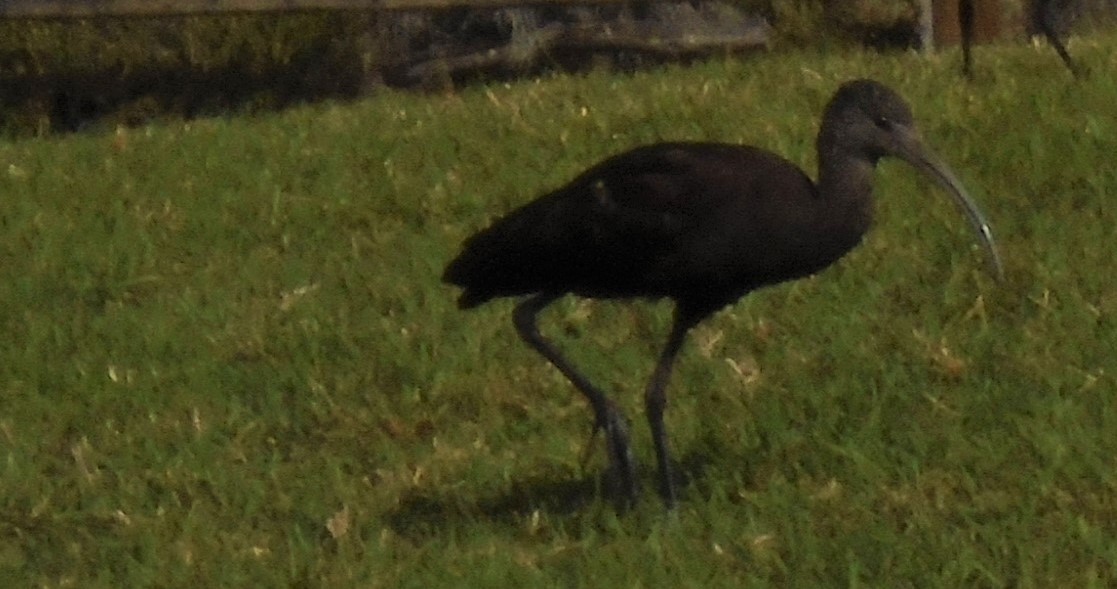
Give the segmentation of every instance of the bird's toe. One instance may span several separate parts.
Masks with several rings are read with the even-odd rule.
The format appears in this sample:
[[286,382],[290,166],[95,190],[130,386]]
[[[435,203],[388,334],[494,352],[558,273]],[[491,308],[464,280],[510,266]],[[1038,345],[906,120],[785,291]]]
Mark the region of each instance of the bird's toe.
[[628,421],[615,409],[610,411],[604,423],[600,427],[604,430],[611,473],[616,482],[619,502],[629,505],[635,502],[638,494],[636,475],[636,466],[629,442],[628,429]]

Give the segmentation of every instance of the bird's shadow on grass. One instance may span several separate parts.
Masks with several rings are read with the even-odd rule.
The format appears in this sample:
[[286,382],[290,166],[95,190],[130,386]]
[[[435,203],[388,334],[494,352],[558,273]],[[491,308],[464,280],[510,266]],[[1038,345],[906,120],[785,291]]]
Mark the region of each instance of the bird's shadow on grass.
[[559,480],[548,478],[529,479],[516,482],[511,487],[495,494],[478,498],[464,498],[450,491],[444,493],[416,492],[403,498],[396,509],[388,514],[387,519],[392,530],[403,537],[421,538],[439,535],[442,531],[481,521],[500,525],[515,526],[536,511],[565,515],[574,514],[591,505],[604,495],[599,493],[598,477],[586,476],[577,479]]
[[[418,491],[402,498],[397,508],[386,515],[387,522],[394,532],[404,537],[419,539],[439,535],[442,531],[482,521],[496,525],[521,526],[537,513],[543,513],[553,519],[573,519],[585,515],[605,512],[622,514],[628,510],[614,501],[618,495],[609,475],[605,473],[589,473],[580,477],[564,479],[543,475],[514,481],[511,486],[488,496],[466,498],[451,491],[436,493]],[[711,462],[705,453],[689,453],[676,463],[674,477],[683,501],[690,496],[703,493],[705,471]],[[632,511],[642,510],[650,504],[661,510],[662,501],[656,491],[656,472],[644,466],[639,471],[641,498]]]

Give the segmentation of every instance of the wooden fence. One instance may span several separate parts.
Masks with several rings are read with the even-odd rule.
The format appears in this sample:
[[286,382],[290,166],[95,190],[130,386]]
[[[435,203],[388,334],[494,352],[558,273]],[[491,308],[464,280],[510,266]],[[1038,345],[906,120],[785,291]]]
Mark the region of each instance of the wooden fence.
[[101,16],[139,16],[143,17],[232,13],[259,13],[263,12],[339,10],[360,11],[386,11],[443,9],[464,6],[482,8],[518,5],[581,5],[625,3],[631,0],[0,0],[0,18],[85,18]]
[[[86,18],[106,16],[119,17],[136,16],[141,17],[235,13],[255,13],[289,11],[378,11],[433,10],[465,6],[481,8],[539,4],[558,5],[581,5],[626,3],[632,0],[0,0],[0,18]],[[958,0],[920,0],[922,20],[923,47],[929,47],[933,44],[953,44],[958,42]],[[999,33],[1000,0],[975,0],[974,5],[978,21],[977,34],[979,41],[995,38]]]
[[[86,18],[107,16],[120,17],[140,17],[293,11],[343,10],[364,11],[435,10],[456,7],[494,8],[515,5],[581,5],[625,3],[633,0],[0,0],[0,18]],[[957,0],[919,0],[922,15],[920,25],[923,47],[928,48],[935,44],[957,42]],[[975,6],[979,14],[995,14],[999,12],[998,0],[975,0]],[[944,34],[937,34],[940,28]]]

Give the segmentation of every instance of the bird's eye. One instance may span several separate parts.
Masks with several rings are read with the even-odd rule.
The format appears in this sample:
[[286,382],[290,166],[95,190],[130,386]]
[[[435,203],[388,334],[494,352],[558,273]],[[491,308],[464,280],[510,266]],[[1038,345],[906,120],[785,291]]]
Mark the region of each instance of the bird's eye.
[[883,130],[891,130],[893,125],[891,120],[884,116],[876,116],[874,119],[874,124],[879,128]]

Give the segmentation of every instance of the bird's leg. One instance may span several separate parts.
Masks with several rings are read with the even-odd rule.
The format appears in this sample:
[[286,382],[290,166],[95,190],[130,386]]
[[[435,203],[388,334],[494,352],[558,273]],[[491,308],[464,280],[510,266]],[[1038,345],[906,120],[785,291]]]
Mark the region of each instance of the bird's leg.
[[1037,14],[1035,19],[1041,31],[1047,40],[1054,48],[1066,66],[1075,77],[1082,78],[1083,72],[1072,59],[1065,46],[1060,39],[1055,28],[1055,7],[1050,0],[1037,0],[1035,8]]
[[972,78],[972,67],[971,48],[973,43],[974,29],[974,11],[973,0],[959,0],[958,11],[960,30],[962,41],[963,63],[963,73],[968,78]]
[[514,322],[520,337],[549,361],[589,400],[595,415],[593,437],[599,429],[605,432],[608,454],[611,467],[619,478],[623,501],[630,504],[635,502],[637,492],[635,466],[628,439],[628,422],[613,403],[562,355],[555,346],[542,336],[537,327],[537,315],[545,307],[557,299],[558,295],[544,293],[529,298],[518,304],[514,312]]
[[674,508],[676,501],[676,494],[671,470],[670,457],[663,417],[666,404],[666,388],[675,361],[688,332],[697,322],[691,315],[676,309],[674,322],[667,341],[655,367],[645,393],[646,411],[655,447],[660,479],[660,491],[664,501],[669,509]]

